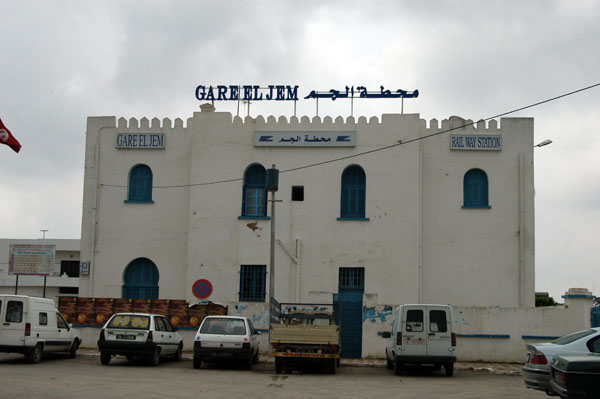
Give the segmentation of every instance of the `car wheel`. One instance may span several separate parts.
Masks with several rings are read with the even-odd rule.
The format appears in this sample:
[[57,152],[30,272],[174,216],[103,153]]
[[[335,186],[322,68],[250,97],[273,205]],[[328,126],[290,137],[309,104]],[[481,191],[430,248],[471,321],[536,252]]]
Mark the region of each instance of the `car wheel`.
[[74,358],[76,357],[76,353],[79,346],[79,341],[76,337],[73,341],[69,351],[69,356],[70,358]]
[[194,356],[193,361],[193,368],[196,369],[200,369],[202,363],[201,358]]
[[283,372],[283,358],[281,357],[276,357],[275,359],[276,373],[278,374],[282,374]]
[[388,370],[390,370],[394,369],[394,365],[393,361],[389,360],[389,358],[387,358],[386,361],[386,366]]
[[444,365],[445,373],[446,376],[453,376],[454,368],[454,364],[452,363],[448,363]]
[[104,365],[108,365],[110,362],[111,358],[111,354],[107,352],[101,352],[100,356],[101,364]]
[[252,358],[252,364],[257,364],[259,360],[259,354],[258,349],[255,354]]
[[247,370],[251,370],[252,360],[252,358],[248,358],[250,359],[243,359],[242,362],[242,369]]
[[43,347],[41,343],[38,343],[35,347],[33,351],[27,355],[27,358],[30,363],[37,363],[41,361],[43,351]]
[[182,347],[183,345],[184,344],[180,343],[174,355],[173,356],[173,360],[176,361],[180,361],[182,357]]
[[394,369],[395,375],[401,375],[403,370],[403,364],[400,363],[396,361],[394,363]]
[[156,347],[153,354],[150,359],[150,363],[152,366],[156,366],[159,364],[160,360],[160,348],[158,347]]

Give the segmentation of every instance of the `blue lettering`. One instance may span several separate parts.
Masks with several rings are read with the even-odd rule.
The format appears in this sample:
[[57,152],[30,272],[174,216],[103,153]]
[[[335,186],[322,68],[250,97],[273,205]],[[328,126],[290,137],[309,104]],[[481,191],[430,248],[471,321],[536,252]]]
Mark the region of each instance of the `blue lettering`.
[[218,85],[220,86],[217,86],[218,90],[218,96],[217,100],[226,100],[227,90],[227,86],[222,85]]
[[147,147],[146,140],[147,136],[145,135],[140,135],[139,140],[139,146],[142,147]]
[[127,147],[131,147],[133,146],[132,139],[132,135],[127,135]]
[[247,86],[243,86],[244,94],[243,100],[247,101],[252,100],[252,86],[246,85]]
[[269,92],[266,96],[267,101],[268,100],[272,100],[273,98],[273,91],[274,87],[273,85],[269,85],[268,88],[269,88]]
[[262,100],[262,94],[261,92],[259,97],[259,91],[260,87],[256,85],[252,87],[254,87],[254,100],[257,101]]
[[278,101],[285,100],[285,95],[284,97],[285,91],[285,86],[278,85],[277,87],[276,85],[276,91],[277,95],[276,100]]
[[205,100],[206,99],[208,101],[214,101],[215,99],[212,86],[209,86],[209,88],[207,92]]
[[293,90],[291,86],[287,86],[287,100],[292,100],[297,101],[298,99],[298,85],[297,85],[293,87]]
[[201,85],[198,85],[196,89],[196,98],[200,101],[204,100],[205,96],[205,90],[206,90],[205,86]]
[[230,86],[230,100],[239,100],[239,87],[237,86]]
[[123,135],[121,134],[117,134],[117,146],[120,147],[124,146]]

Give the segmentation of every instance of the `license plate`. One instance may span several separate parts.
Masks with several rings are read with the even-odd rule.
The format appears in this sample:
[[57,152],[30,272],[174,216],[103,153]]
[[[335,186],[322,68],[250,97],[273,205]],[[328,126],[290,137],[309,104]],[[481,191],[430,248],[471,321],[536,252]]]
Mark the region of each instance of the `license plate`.
[[213,357],[231,357],[231,353],[227,352],[215,352],[214,354],[213,352]]
[[404,340],[403,343],[405,345],[424,345],[425,343],[425,341],[423,340],[413,339],[409,339],[411,340]]
[[119,334],[115,337],[118,339],[127,340],[135,340],[135,335],[126,335]]

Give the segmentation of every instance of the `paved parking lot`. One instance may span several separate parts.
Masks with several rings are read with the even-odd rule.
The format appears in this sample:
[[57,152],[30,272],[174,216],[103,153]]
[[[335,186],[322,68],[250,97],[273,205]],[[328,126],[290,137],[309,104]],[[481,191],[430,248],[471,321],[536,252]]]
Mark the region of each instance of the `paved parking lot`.
[[201,370],[194,370],[189,358],[176,362],[164,361],[157,367],[152,367],[141,361],[130,362],[123,358],[112,359],[110,366],[102,366],[98,356],[79,356],[74,360],[60,354],[48,357],[38,364],[28,364],[21,355],[0,354],[0,398],[56,398],[75,397],[98,398],[163,398],[167,397],[222,398],[362,398],[366,397],[379,398],[401,397],[406,398],[546,398],[545,393],[528,390],[524,387],[521,376],[515,375],[458,369],[453,377],[445,377],[443,371],[421,370],[398,376],[383,367],[341,367],[335,375],[315,373],[293,373],[289,375],[279,375],[275,373],[273,364],[261,362],[250,371],[239,370],[235,365],[217,367],[205,364]]

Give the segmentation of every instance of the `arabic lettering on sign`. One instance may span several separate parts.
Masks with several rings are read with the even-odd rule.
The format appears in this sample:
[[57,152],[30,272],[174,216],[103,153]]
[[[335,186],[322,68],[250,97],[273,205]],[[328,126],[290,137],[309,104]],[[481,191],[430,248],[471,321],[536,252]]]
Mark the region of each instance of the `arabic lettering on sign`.
[[450,135],[450,150],[465,150],[488,151],[502,151],[502,136],[498,135]]
[[356,132],[352,131],[328,132],[265,132],[258,131],[254,133],[254,146],[259,147],[350,147],[355,147]]
[[[218,85],[214,86],[198,85],[195,91],[195,96],[197,100],[202,101],[298,101],[298,85],[270,85],[262,87],[258,85]],[[405,98],[417,98],[419,94],[419,90],[409,91],[400,89],[393,91],[380,86],[380,91],[368,91],[366,86],[361,85],[356,87],[352,86],[345,86],[345,90],[340,90],[332,89],[328,91],[322,91],[313,90],[303,99],[308,99],[329,98],[334,101],[339,98],[382,98],[386,99]]]
[[358,86],[356,89],[356,93],[354,86],[346,86],[345,91],[332,89],[326,92],[311,91],[309,95],[305,97],[305,99],[314,98],[330,98],[334,101],[338,98],[416,98],[419,94],[419,90],[409,91],[399,89],[395,91],[387,90],[382,86],[380,86],[380,91],[369,92],[365,86]]

